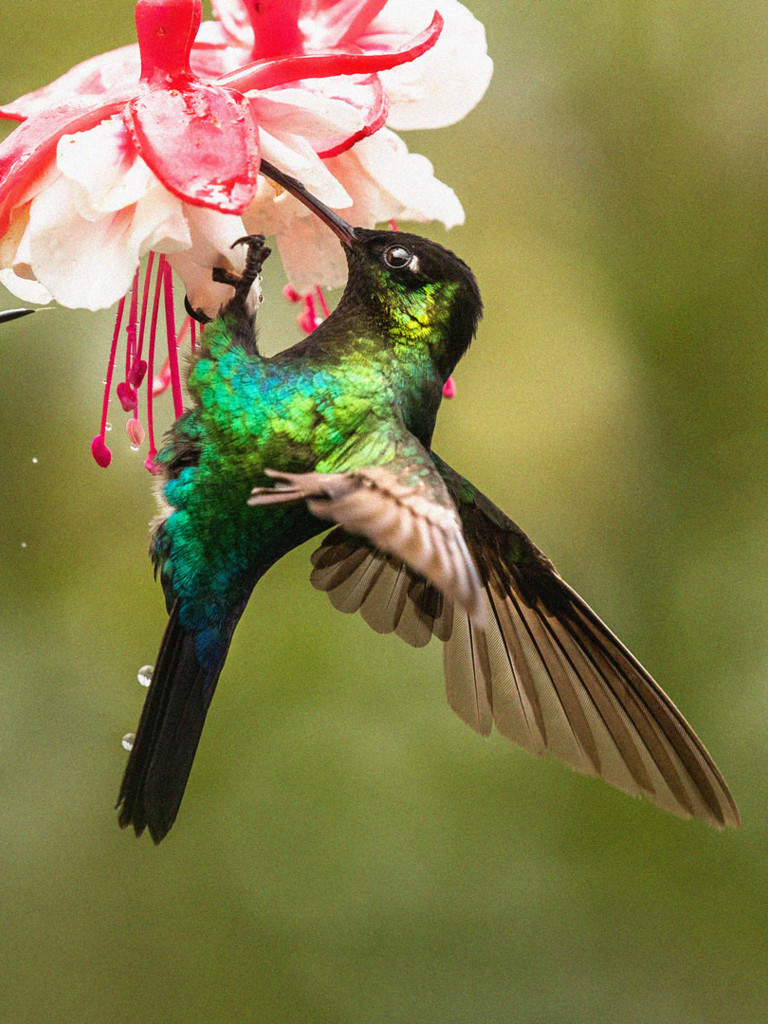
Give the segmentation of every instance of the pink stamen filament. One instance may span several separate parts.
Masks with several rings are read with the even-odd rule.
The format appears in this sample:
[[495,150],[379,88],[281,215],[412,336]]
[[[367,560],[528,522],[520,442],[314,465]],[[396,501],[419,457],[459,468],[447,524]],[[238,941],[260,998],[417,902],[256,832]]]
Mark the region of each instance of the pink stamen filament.
[[323,315],[323,319],[327,318],[331,314],[328,306],[321,286],[316,286],[316,293],[318,297]]
[[[162,270],[164,263],[164,256],[158,262],[158,268],[150,328],[148,363],[149,380],[153,379],[154,373],[154,365],[155,343],[162,277]],[[149,450],[144,465],[151,472],[157,472],[153,461],[157,451],[154,436],[153,403],[152,387],[147,387],[147,427],[149,443]]]
[[178,359],[178,342],[176,337],[175,320],[173,304],[172,273],[171,268],[164,256],[161,255],[164,289],[167,339],[168,339],[169,361],[174,412],[175,417],[179,418],[183,412],[183,404]]
[[[170,340],[169,342],[169,355],[166,359],[160,371],[152,380],[152,396],[156,397],[164,392],[168,387],[171,382],[171,373]],[[191,328],[191,338],[192,350],[195,351],[194,328],[194,322],[191,317],[186,317],[178,334],[175,340],[175,349],[180,348],[187,330]]]
[[135,358],[137,339],[138,301],[139,275],[138,267],[135,273],[131,290],[131,299],[128,322],[126,331],[127,337],[125,368],[125,380],[128,381],[129,376],[132,365]]
[[111,461],[111,452],[105,442],[105,438],[109,398],[116,355],[117,345],[125,304],[125,296],[119,302],[115,327],[113,335],[105,385],[104,390],[100,431],[93,439],[91,445],[92,455],[99,466],[106,468]]

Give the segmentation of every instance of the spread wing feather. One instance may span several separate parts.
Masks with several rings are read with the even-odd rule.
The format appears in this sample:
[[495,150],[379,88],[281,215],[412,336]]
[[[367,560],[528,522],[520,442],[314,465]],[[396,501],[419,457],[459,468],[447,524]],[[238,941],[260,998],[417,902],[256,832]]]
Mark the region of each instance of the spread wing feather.
[[739,825],[739,812],[716,765],[682,715],[645,669],[560,576],[549,561],[511,520],[435,455],[433,459],[458,509],[465,539],[483,583],[481,614],[472,616],[430,582],[387,553],[337,527],[314,554],[311,581],[345,613],[359,610],[377,632],[395,632],[414,646],[422,646],[433,634],[445,641],[444,662],[448,702],[475,731],[487,736],[494,722],[501,733],[535,755],[549,753],[581,773],[598,776],[632,795],[642,795],[680,817],[698,817],[717,827]]

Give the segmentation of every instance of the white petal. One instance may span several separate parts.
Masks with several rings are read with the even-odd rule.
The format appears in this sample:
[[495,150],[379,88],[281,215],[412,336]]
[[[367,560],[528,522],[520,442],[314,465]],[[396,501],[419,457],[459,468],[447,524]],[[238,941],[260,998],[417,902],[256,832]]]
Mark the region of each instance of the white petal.
[[457,0],[391,0],[369,28],[373,34],[380,30],[413,34],[423,30],[429,23],[436,7],[445,20],[444,28],[435,46],[416,60],[379,74],[390,99],[390,108],[387,124],[394,129],[436,128],[452,124],[463,118],[479,101],[485,93],[493,71],[493,63],[488,55],[484,26]]
[[308,143],[298,135],[280,132],[272,133],[260,128],[260,139],[262,156],[285,172],[299,179],[316,197],[329,206],[340,209],[350,206],[351,200],[349,195]]
[[51,294],[38,282],[21,277],[9,269],[0,270],[0,283],[11,292],[23,301],[39,304],[46,304],[52,300]]
[[347,265],[340,243],[336,237],[316,216],[296,218],[284,232],[279,232],[276,236],[281,258],[287,275],[292,285],[300,292],[305,293],[317,285],[336,287],[343,285],[347,277]]
[[[202,310],[210,317],[216,316],[220,308],[233,296],[232,286],[215,283],[212,278],[212,268],[224,266],[239,272],[244,268],[247,249],[245,245],[231,246],[239,239],[248,234],[241,218],[185,204],[184,209],[190,232],[191,248],[169,256],[169,262],[184,284],[186,294],[193,308]],[[259,290],[255,286],[251,293],[254,302],[258,299]]]
[[[357,97],[353,87],[334,79],[329,80],[307,80],[302,88],[277,89],[260,93],[250,99],[251,110],[257,123],[272,133],[279,132],[283,138],[287,132],[308,141],[315,151],[321,152],[350,138],[364,129],[366,122],[363,109],[355,103]],[[364,100],[369,99],[369,90],[364,86],[357,86]]]
[[97,309],[109,307],[127,293],[141,255],[153,246],[170,250],[189,245],[189,234],[181,209],[181,202],[159,186],[146,195],[139,203],[113,213],[104,214],[96,220],[85,220],[79,212],[80,186],[63,177],[32,201],[28,227],[18,253],[28,242],[29,262],[35,276],[61,305],[76,308]]
[[247,233],[260,233],[269,236],[286,229],[287,225],[297,216],[303,216],[304,207],[286,193],[278,193],[278,187],[261,174],[258,180],[257,194],[243,215],[243,219]]
[[189,204],[184,204],[184,212],[190,233],[191,258],[201,266],[208,268],[227,265],[238,271],[244,267],[246,248],[241,246],[232,247],[235,242],[247,234],[242,218]]
[[127,234],[126,246],[140,257],[152,250],[167,254],[182,251],[190,247],[192,243],[189,227],[184,212],[184,204],[180,199],[169,192],[158,182],[132,209],[130,228]]
[[[212,278],[211,268],[202,266],[193,260],[189,252],[185,252],[170,255],[167,260],[184,285],[185,292],[193,309],[202,309],[207,316],[214,318],[222,307],[232,298],[233,290],[231,286],[215,283]],[[252,294],[258,295],[258,289],[256,285]]]
[[13,209],[9,226],[6,232],[0,239],[0,267],[12,268],[18,259],[18,251],[27,229],[29,221],[29,203]]
[[138,155],[126,127],[121,119],[111,119],[87,131],[61,137],[57,149],[57,165],[62,174],[81,188],[78,205],[80,214],[86,219],[97,219],[101,214],[116,211],[137,202],[152,188],[158,184],[158,180]]
[[32,265],[36,276],[60,304],[73,308],[99,309],[111,306],[127,292],[138,262],[138,256],[127,251],[125,244],[125,234],[130,222],[119,214],[108,215],[95,222],[87,221],[80,216],[69,194],[72,188],[70,183],[58,183],[33,201],[30,217],[30,248]]
[[353,197],[354,203],[347,216],[356,225],[370,226],[391,219],[419,221],[440,220],[448,229],[464,222],[463,208],[453,190],[435,177],[431,161],[419,154],[411,154],[401,139],[388,129],[382,129],[376,134],[360,141],[352,150],[328,161],[329,168]]

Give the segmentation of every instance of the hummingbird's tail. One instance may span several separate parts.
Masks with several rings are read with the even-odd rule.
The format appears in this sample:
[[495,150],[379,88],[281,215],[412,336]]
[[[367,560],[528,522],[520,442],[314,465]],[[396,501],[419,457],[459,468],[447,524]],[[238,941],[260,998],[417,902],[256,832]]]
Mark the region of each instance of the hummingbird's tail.
[[118,799],[120,827],[133,826],[137,836],[148,828],[154,842],[159,844],[174,823],[185,789],[210,703],[228,651],[231,633],[220,646],[220,654],[212,664],[203,666],[197,656],[196,635],[181,627],[178,602],[171,612],[122,782]]

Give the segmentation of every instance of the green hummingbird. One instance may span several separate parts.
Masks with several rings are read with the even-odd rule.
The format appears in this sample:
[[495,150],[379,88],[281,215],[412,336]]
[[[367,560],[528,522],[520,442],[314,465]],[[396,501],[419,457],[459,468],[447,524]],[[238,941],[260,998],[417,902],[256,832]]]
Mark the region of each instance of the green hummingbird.
[[119,824],[162,841],[176,818],[210,703],[236,627],[257,581],[283,554],[334,525],[312,556],[311,580],[343,612],[359,611],[374,631],[395,633],[417,648],[434,636],[443,642],[447,697],[452,708],[482,736],[493,727],[532,753],[552,755],[583,774],[596,775],[632,795],[643,795],[678,816],[701,818],[716,827],[739,825],[739,812],[717,767],[682,715],[643,667],[559,575],[551,562],[512,520],[430,449],[444,384],[473,339],[483,308],[473,271],[451,251],[415,234],[354,228],[314,198],[299,183],[267,165],[264,172],[305,202],[339,236],[349,267],[348,282],[336,310],[304,340],[270,358],[260,355],[247,295],[269,252],[262,236],[251,236],[244,275],[214,272],[235,289],[233,298],[205,328],[187,378],[191,407],[177,420],[158,456],[160,513],[153,526],[151,552],[170,614],[119,793]]

